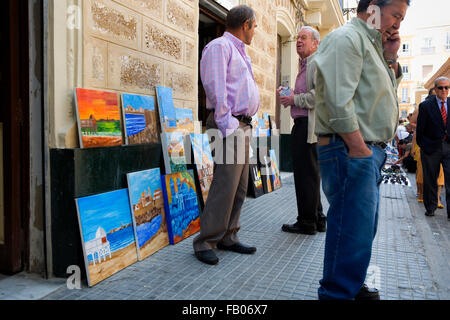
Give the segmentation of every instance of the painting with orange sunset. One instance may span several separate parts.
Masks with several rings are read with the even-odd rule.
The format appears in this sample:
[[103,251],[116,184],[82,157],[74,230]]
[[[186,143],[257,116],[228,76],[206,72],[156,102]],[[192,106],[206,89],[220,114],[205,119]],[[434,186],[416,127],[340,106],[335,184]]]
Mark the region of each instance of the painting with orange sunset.
[[84,148],[111,146],[121,145],[123,143],[122,134],[121,118],[117,94],[113,92],[100,91],[87,89],[77,88],[75,94],[75,98],[79,124],[80,146]]

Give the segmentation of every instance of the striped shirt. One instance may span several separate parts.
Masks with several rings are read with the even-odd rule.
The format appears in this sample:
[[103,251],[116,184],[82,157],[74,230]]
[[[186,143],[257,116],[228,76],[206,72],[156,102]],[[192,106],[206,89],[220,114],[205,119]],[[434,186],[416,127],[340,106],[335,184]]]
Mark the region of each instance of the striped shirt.
[[202,58],[200,62],[200,76],[206,95],[206,105],[207,109],[215,109],[214,116],[217,126],[224,137],[228,136],[234,132],[239,126],[239,121],[232,115],[240,115],[253,116],[258,110],[260,103],[259,91],[254,79],[250,59],[245,52],[245,44],[229,32],[225,32],[223,36],[216,39],[207,44],[202,53]]

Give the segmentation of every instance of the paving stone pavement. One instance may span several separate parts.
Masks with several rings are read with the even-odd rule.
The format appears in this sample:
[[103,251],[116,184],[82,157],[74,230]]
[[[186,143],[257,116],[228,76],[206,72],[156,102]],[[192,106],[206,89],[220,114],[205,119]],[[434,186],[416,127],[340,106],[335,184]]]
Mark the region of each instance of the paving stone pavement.
[[[291,234],[281,232],[282,223],[294,223],[296,215],[295,193],[292,175],[283,174],[283,188],[256,199],[248,198],[242,207],[240,239],[244,243],[257,246],[257,251],[253,256],[215,250],[220,260],[218,265],[210,266],[199,262],[194,256],[192,246],[193,236],[173,246],[165,247],[145,260],[134,264],[91,288],[84,283],[81,289],[69,290],[64,286],[43,299],[48,300],[126,300],[130,299],[141,300],[316,300],[318,287],[322,274],[325,233],[319,233],[313,236]],[[366,283],[379,288],[382,300],[429,300],[448,299],[449,282],[441,273],[450,274],[448,267],[449,256],[448,233],[444,234],[450,223],[439,218],[430,227],[415,199],[415,189],[411,187],[385,184],[381,186],[381,199],[378,232],[374,241],[372,257]],[[323,195],[324,213],[329,208]],[[445,236],[447,243],[440,240]],[[433,235],[427,234],[431,228]]]

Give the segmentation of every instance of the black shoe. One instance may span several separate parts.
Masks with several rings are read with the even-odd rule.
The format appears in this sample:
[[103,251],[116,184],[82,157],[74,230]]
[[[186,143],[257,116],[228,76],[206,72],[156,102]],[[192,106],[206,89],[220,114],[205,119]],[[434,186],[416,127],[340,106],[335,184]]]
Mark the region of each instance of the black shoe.
[[433,212],[426,211],[425,214],[427,216],[431,216],[429,217],[434,216],[435,216],[435,213]]
[[219,260],[216,255],[212,250],[202,250],[204,251],[199,251],[195,252],[195,256],[196,256],[198,260],[207,264],[213,265],[217,264]]
[[318,232],[326,232],[326,225],[327,219],[326,221],[326,216],[322,216],[324,217],[319,217],[317,222],[316,224],[316,228]]
[[365,283],[361,288],[357,295],[356,295],[354,299],[357,300],[380,300],[379,292],[378,289],[374,288],[369,288]]
[[230,246],[226,246],[220,243],[217,244],[217,248],[221,250],[237,252],[237,253],[246,254],[254,254],[252,253],[256,252],[256,248],[254,247],[247,246],[243,244],[238,242],[239,243],[234,244]]
[[316,223],[305,222],[299,223],[298,222],[294,224],[283,224],[282,227],[282,231],[291,233],[295,233],[311,235],[315,235],[317,232]]

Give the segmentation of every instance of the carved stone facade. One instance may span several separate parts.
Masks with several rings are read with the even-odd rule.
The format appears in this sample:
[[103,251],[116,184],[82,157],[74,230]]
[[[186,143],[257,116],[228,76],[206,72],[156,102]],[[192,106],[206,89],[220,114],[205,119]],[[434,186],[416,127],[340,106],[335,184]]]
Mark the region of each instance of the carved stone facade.
[[[83,16],[84,22],[83,39],[84,45],[83,86],[87,88],[155,95],[155,86],[172,86],[176,107],[187,107],[196,105],[197,100],[198,56],[197,52],[198,34],[198,1],[189,0],[86,0],[83,3]],[[193,114],[198,114],[196,109]]]

